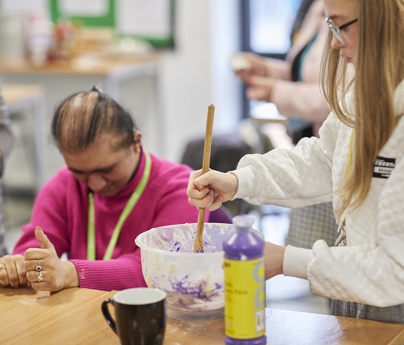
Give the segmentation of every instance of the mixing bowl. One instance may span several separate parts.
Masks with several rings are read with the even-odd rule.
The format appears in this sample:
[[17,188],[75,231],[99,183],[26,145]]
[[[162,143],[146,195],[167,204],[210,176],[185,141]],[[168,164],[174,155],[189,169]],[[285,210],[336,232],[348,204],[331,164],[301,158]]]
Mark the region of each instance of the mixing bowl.
[[224,274],[222,266],[224,254],[222,244],[233,232],[233,224],[205,223],[203,233],[204,253],[193,253],[193,244],[197,223],[173,225],[154,228],[139,235],[135,241],[137,245],[141,250],[142,269],[145,280],[148,286],[164,290],[167,294],[166,304],[167,308],[167,315],[180,320],[211,319],[223,317],[224,299]]

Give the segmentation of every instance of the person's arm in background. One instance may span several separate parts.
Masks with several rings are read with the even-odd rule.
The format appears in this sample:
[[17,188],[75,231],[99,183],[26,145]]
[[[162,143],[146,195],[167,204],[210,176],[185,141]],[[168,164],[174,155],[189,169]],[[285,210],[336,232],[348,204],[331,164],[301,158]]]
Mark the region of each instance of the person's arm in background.
[[[295,82],[290,80],[290,64],[286,61],[260,57],[252,53],[242,53],[237,56],[241,56],[247,60],[251,67],[241,69],[236,72],[240,79],[248,85],[246,92],[247,98],[253,100],[257,100],[275,103],[280,113],[285,116],[291,116],[308,120],[314,122],[323,121],[329,113],[329,106],[321,92],[318,80],[319,71],[307,71],[309,75],[305,77],[310,81]],[[316,41],[315,50],[319,49],[318,58],[321,54],[321,36]],[[313,69],[313,66],[319,66],[319,60],[318,63],[312,62],[308,65],[307,69]],[[309,52],[314,56],[316,52]]]
[[[246,95],[249,99],[275,103],[281,115],[307,120],[313,123],[318,128],[327,116],[330,110],[328,105],[320,89],[319,80],[322,51],[328,29],[324,22],[323,15],[323,6],[321,2],[317,1],[312,4],[304,22],[298,36],[289,52],[285,61],[279,61],[278,64],[274,64],[273,59],[254,58],[256,62],[254,66],[258,65],[258,59],[262,59],[262,64],[261,68],[255,68],[251,71],[261,71],[261,73],[247,73],[243,70],[235,71],[247,85]],[[300,67],[300,81],[292,81],[292,71],[291,63],[297,54],[301,54],[302,48],[314,38],[309,47],[304,52],[304,58],[299,59],[303,61]],[[283,63],[283,74],[278,74],[280,63]],[[241,56],[248,58],[248,62],[253,61],[246,53]],[[266,68],[263,74],[264,59]],[[240,62],[239,66],[243,67]],[[270,73],[274,70],[274,74]]]
[[[322,1],[317,0],[317,1],[312,2],[300,28],[296,34],[291,47],[288,52],[285,60],[273,58],[264,57],[254,53],[248,52],[242,52],[231,55],[230,63],[234,71],[240,78],[243,82],[248,84],[249,79],[254,76],[268,77],[280,80],[291,80],[291,62],[299,51],[310,41],[314,34],[320,30],[319,25],[324,26],[325,28]],[[319,65],[319,61],[314,65],[316,69]]]
[[290,80],[290,65],[288,61],[279,59],[263,57],[257,54],[249,52],[242,52],[232,55],[230,63],[234,71],[244,83],[248,84],[251,78],[255,76],[275,78],[285,80]]

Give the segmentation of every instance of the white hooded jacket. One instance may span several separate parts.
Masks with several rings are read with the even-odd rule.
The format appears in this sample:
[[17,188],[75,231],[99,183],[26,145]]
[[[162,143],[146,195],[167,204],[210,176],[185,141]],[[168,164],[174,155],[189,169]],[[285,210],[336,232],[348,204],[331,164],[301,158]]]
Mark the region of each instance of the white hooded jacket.
[[[346,229],[347,247],[328,247],[324,241],[320,240],[316,242],[311,250],[287,246],[283,264],[284,274],[309,279],[312,292],[332,299],[350,301],[381,307],[404,304],[404,115],[404,80],[395,91],[395,107],[397,115],[401,117],[392,135],[379,154],[373,169],[373,176],[368,196],[359,208],[344,215]],[[264,155],[247,155],[240,160],[238,167],[234,172],[238,178],[239,186],[235,198],[242,198],[254,204],[273,204],[289,207],[300,207],[332,200],[336,210],[340,202],[336,192],[341,185],[345,176],[350,138],[352,130],[340,121],[331,113],[320,129],[320,138],[303,138],[293,150],[281,149],[273,150]]]

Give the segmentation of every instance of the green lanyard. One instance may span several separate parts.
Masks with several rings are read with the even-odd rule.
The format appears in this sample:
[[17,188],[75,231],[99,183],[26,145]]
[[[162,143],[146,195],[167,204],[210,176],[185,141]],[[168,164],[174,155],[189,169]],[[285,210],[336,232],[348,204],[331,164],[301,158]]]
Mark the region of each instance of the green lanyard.
[[[132,211],[143,192],[147,184],[150,175],[151,167],[151,160],[150,156],[147,151],[144,151],[146,160],[144,172],[138,185],[132,194],[124,208],[115,227],[106,251],[104,255],[103,260],[107,260],[111,259],[112,255],[118,239],[123,224],[131,211]],[[89,192],[88,195],[89,208],[88,219],[88,232],[87,255],[87,260],[95,260],[95,226],[94,203],[94,197],[92,192]]]

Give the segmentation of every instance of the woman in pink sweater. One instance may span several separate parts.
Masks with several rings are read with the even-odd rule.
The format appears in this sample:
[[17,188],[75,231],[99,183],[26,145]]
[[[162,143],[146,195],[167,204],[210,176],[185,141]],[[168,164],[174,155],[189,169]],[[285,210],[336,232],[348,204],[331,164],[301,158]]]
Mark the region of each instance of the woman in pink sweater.
[[[23,227],[23,232],[14,249],[13,254],[0,258],[0,286],[10,286],[14,287],[30,285],[37,290],[55,291],[76,286],[105,290],[119,290],[131,287],[145,286],[141,268],[140,251],[133,240],[141,233],[153,227],[197,221],[197,209],[188,203],[186,192],[190,168],[161,159],[147,152],[142,146],[141,134],[136,128],[130,115],[115,101],[94,87],[90,92],[79,92],[68,97],[57,107],[52,124],[52,134],[67,165],[53,176],[44,186],[35,200],[31,221]],[[64,253],[68,260],[60,259]]]

